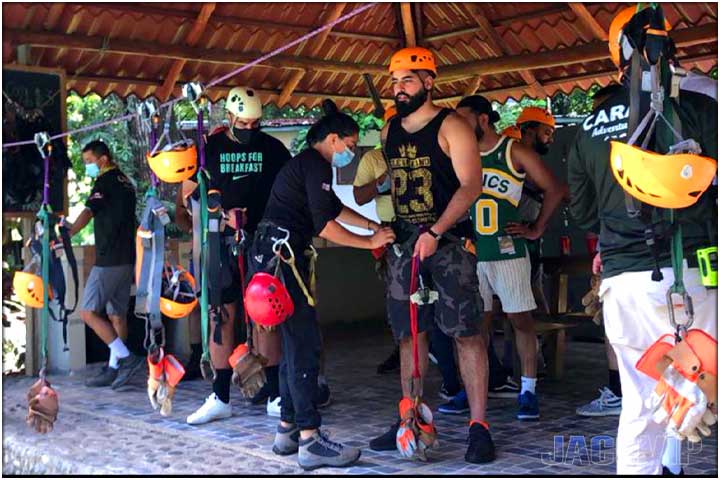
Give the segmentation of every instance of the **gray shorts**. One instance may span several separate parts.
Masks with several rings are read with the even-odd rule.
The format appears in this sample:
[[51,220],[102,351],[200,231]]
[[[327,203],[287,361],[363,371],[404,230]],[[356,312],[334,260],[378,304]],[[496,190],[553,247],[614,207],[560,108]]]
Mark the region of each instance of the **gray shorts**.
[[93,266],[85,284],[81,306],[81,310],[92,311],[99,314],[105,309],[107,314],[124,318],[128,309],[131,287],[134,280],[134,265],[120,265],[107,267]]

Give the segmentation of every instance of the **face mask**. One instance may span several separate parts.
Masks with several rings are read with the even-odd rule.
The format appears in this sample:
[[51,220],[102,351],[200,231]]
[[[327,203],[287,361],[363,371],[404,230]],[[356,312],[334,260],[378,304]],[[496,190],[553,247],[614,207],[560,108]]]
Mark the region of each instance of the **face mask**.
[[99,174],[100,170],[97,164],[93,163],[88,163],[90,164],[85,164],[85,175],[91,178],[96,178]]
[[405,117],[411,114],[420,108],[425,102],[427,98],[427,90],[423,87],[416,95],[410,96],[407,102],[402,101],[398,101],[398,96],[395,97],[395,103],[398,113],[399,117]]
[[246,144],[251,143],[259,129],[260,128],[245,129],[241,129],[233,127],[232,131],[235,138],[238,142],[242,144]]
[[346,146],[342,152],[333,152],[332,161],[332,166],[338,168],[343,168],[351,163],[355,155],[350,149]]
[[391,182],[390,175],[386,175],[384,182],[377,186],[377,190],[380,194],[388,192],[391,190]]

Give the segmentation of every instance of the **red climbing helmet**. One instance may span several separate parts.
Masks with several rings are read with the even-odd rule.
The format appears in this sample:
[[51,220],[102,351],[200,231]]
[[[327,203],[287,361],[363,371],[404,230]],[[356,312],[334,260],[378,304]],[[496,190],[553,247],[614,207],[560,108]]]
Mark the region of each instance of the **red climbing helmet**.
[[246,311],[250,318],[259,325],[267,327],[273,327],[282,323],[294,314],[294,305],[289,293],[284,285],[276,276],[263,272],[254,274],[248,285],[244,297],[244,303]]

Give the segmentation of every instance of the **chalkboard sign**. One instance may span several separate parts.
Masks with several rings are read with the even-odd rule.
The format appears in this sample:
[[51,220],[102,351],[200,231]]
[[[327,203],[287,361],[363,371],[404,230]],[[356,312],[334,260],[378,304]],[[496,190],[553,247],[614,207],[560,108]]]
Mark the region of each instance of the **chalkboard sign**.
[[[51,136],[66,130],[66,103],[65,74],[63,70],[15,65],[3,67],[2,75],[3,103],[3,119],[2,144],[19,141],[32,140],[36,132],[48,131]],[[3,149],[2,156],[3,216],[34,216],[38,211],[42,201],[43,167],[42,158],[34,144]],[[65,139],[53,141],[53,153],[51,158],[50,179],[50,204],[54,212],[67,212],[67,171],[70,166]]]

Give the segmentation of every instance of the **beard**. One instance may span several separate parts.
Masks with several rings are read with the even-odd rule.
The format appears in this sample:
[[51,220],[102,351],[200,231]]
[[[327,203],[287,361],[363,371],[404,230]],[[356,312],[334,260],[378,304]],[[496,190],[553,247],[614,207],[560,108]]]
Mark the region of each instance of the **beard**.
[[407,96],[408,95],[400,94],[395,96],[395,103],[398,114],[401,118],[406,117],[419,109],[426,101],[428,91],[423,87],[418,93],[412,96],[408,96],[409,99],[406,103],[398,100],[399,95]]
[[475,134],[477,141],[481,141],[484,135],[484,132],[482,128],[478,125],[476,125],[475,128]]
[[549,151],[549,145],[545,143],[543,143],[536,139],[533,147],[536,152],[540,155],[544,155],[548,153]]

